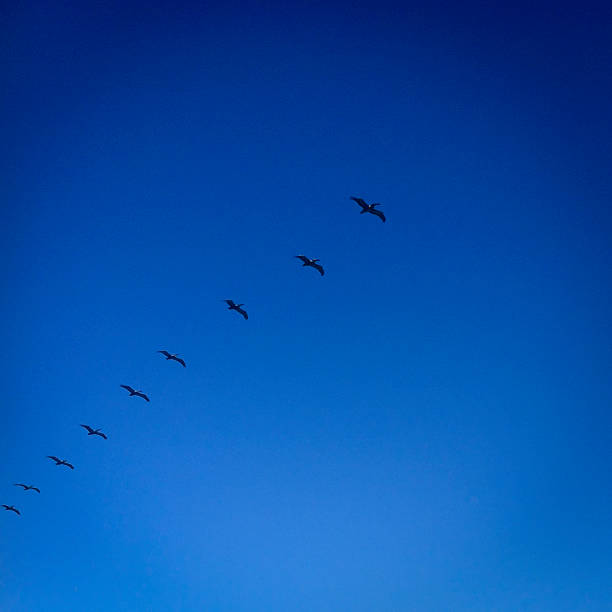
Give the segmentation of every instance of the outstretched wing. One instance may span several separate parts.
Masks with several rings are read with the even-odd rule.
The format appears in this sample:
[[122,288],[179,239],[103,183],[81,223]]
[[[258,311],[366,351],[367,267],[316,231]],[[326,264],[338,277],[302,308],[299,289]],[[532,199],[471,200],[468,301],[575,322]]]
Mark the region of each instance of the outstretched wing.
[[180,363],[183,367],[186,367],[185,361],[181,358],[175,356],[173,359]]
[[384,213],[382,211],[375,209],[370,209],[370,212],[375,215],[379,217],[384,223],[386,220]]
[[144,399],[148,402],[150,401],[148,397],[148,396],[141,392],[136,392],[136,395]]
[[319,264],[315,263],[316,264],[312,264],[312,268],[313,267],[319,271],[319,272],[322,276],[324,275],[324,271],[323,267]]
[[123,388],[127,390],[131,393],[133,393],[136,391],[133,388],[127,385],[119,385]]
[[39,493],[40,493],[40,489],[36,487],[29,487],[33,490]]
[[160,350],[156,352],[163,354],[163,355],[169,358],[171,357],[171,356],[169,352],[164,350]]
[[71,464],[65,461],[64,460],[63,465],[64,465],[70,468],[70,469],[74,469],[74,466]]
[[294,257],[299,259],[306,264],[309,263],[309,259],[304,255],[298,255]]
[[29,487],[27,485],[19,483],[15,483],[14,486],[18,486],[23,487],[24,490],[27,490]]
[[350,198],[364,209],[366,209],[369,207],[368,206],[365,201],[361,198],[359,198],[351,196]]
[[237,311],[246,319],[244,320],[248,320],[248,316],[247,312],[243,309],[241,308],[237,308]]
[[80,426],[86,429],[89,433],[93,433],[94,431],[90,426],[82,424],[80,424]]
[[234,301],[230,299],[225,299],[227,300],[223,300],[231,307],[233,307],[235,306],[235,302]]
[[98,432],[98,435],[102,437],[103,439],[107,440],[107,436],[103,433],[102,432]]
[[57,462],[61,462],[61,460],[55,456],[47,456],[47,457],[52,459],[53,460]]

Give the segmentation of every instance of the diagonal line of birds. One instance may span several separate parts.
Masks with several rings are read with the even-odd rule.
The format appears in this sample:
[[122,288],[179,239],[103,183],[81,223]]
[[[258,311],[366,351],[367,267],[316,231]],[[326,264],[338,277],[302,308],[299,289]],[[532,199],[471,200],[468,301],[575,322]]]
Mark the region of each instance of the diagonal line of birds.
[[[349,198],[361,207],[360,214],[364,214],[368,213],[377,216],[383,223],[387,221],[383,212],[377,208],[381,204],[377,203],[368,204],[361,198],[352,196]],[[302,261],[302,267],[310,267],[318,271],[321,276],[325,274],[323,266],[319,262],[319,258],[310,258],[305,255],[301,254],[294,257]],[[249,317],[247,311],[242,307],[246,304],[234,302],[231,298],[223,300],[228,306],[228,310],[232,310],[238,313],[247,321]],[[119,386],[129,392],[129,397],[137,397],[141,398],[147,402],[150,402],[150,398],[141,390],[137,390],[128,385],[122,384]],[[157,352],[164,356],[167,361],[175,361],[186,368],[186,362],[177,354],[173,354],[165,350],[158,350]],[[99,428],[94,428],[85,424],[79,425],[86,430],[88,436],[96,436],[106,440],[108,439],[107,435]],[[50,455],[46,457],[55,462],[56,466],[64,467],[74,470],[74,466],[69,461]],[[14,486],[21,487],[24,493],[29,491],[42,492],[36,486],[19,483],[15,483]],[[5,510],[21,516],[21,512],[13,505],[1,504]]]

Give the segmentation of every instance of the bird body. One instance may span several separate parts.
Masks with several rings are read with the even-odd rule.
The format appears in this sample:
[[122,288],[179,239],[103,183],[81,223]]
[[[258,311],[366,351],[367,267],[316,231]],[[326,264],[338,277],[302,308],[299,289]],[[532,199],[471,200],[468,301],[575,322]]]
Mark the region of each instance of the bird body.
[[15,508],[14,506],[11,506],[4,504],[1,505],[8,511],[11,511],[19,515],[21,515],[20,511]]
[[127,385],[120,385],[121,387],[125,389],[130,393],[130,397],[132,396],[136,396],[140,397],[144,399],[148,402],[150,401],[147,395],[145,395],[142,391],[136,390],[131,387]]
[[74,466],[68,462],[55,456],[49,456],[47,457],[55,461],[56,465],[59,466],[63,465],[70,468],[70,469],[74,469]]
[[18,486],[22,487],[24,491],[33,490],[38,492],[39,494],[41,490],[36,487],[30,485],[26,485],[21,483],[15,483],[14,486]]
[[247,312],[241,307],[245,305],[243,304],[236,304],[233,300],[228,299],[224,300],[228,305],[228,309],[230,310],[234,310],[241,314],[244,318],[246,320],[248,320],[248,316]]
[[179,355],[177,354],[171,354],[167,351],[163,350],[160,350],[156,352],[163,354],[166,358],[166,360],[174,360],[181,364],[184,367],[186,367],[185,361],[177,356]]
[[87,430],[88,434],[88,436],[95,435],[101,437],[106,440],[107,436],[103,433],[102,433],[100,429],[94,429],[87,425],[85,425],[81,424],[80,426]]
[[359,214],[369,213],[378,216],[383,222],[387,222],[384,213],[381,211],[375,208],[381,204],[377,203],[367,204],[363,199],[351,196],[350,198],[358,204],[362,209]]
[[321,260],[317,259],[311,259],[303,255],[297,255],[296,258],[300,259],[303,263],[303,267],[312,267],[317,270],[318,270],[322,277],[324,274],[324,270],[322,266],[318,263]]

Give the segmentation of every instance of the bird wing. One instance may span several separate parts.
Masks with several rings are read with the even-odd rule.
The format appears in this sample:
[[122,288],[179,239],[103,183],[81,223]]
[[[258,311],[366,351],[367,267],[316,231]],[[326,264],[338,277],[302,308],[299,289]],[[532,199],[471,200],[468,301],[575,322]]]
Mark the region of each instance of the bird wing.
[[231,307],[234,307],[235,305],[234,301],[230,299],[231,300],[225,299],[227,300],[223,300]]
[[15,483],[14,486],[19,486],[24,488],[24,490],[27,490],[28,486],[24,484],[19,483]]
[[107,437],[104,433],[100,432],[101,433],[97,434],[104,438],[106,441]]
[[312,268],[313,267],[319,271],[322,276],[324,275],[324,271],[323,267],[319,264],[315,264],[317,263],[313,264],[312,263]]
[[237,311],[246,319],[244,320],[248,320],[248,315],[246,311],[241,308],[238,308]]
[[141,392],[137,392],[136,395],[144,399],[148,402],[150,401],[147,395]]
[[93,429],[90,426],[81,424],[80,426],[86,429],[89,433],[93,433]]
[[13,511],[19,515],[21,515],[20,511],[15,508],[12,508]]
[[30,487],[31,489],[36,491],[36,492],[40,493],[40,489],[36,487]]
[[309,259],[304,255],[298,255],[294,257],[297,258],[301,260],[305,263],[309,263]]
[[52,459],[53,460],[57,462],[61,462],[61,460],[55,456],[47,456],[47,457]]
[[9,510],[10,509],[8,505],[4,504],[1,505],[7,510]]
[[131,387],[127,385],[119,385],[123,388],[127,390],[131,393],[135,392],[133,391],[135,390]]
[[180,363],[183,367],[186,367],[185,361],[181,358],[175,357],[173,359]]
[[64,460],[63,464],[71,469],[74,469],[74,466],[71,464],[65,461]]
[[351,199],[363,208],[365,209],[368,208],[368,207],[365,201],[361,198],[359,198],[351,196],[350,199]]
[[384,223],[386,220],[384,213],[382,211],[374,209],[371,209],[370,212],[375,215],[379,217]]
[[167,357],[171,357],[170,353],[168,351],[162,350],[157,351],[157,352],[162,354]]

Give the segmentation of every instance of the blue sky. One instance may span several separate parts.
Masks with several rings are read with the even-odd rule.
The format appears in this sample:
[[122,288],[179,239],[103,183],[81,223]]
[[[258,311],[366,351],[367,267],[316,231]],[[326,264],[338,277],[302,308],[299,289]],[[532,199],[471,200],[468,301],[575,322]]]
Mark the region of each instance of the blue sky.
[[[0,609],[11,611],[367,611],[598,612],[611,607],[611,292],[610,7],[520,3],[332,4],[235,3],[218,6],[34,2],[3,7],[3,168],[1,325],[4,341],[0,503],[16,504],[23,516],[0,512]],[[388,221],[360,214],[350,195],[381,202]],[[322,259],[324,278],[293,258],[298,252]],[[249,321],[225,309],[224,298],[246,303]],[[152,403],[127,396],[120,383],[144,389]],[[188,368],[163,360],[157,349],[181,353]],[[89,438],[78,423],[101,427],[110,439]],[[74,462],[74,472],[52,466],[50,453]],[[21,492],[13,482],[37,484],[43,493]]]

